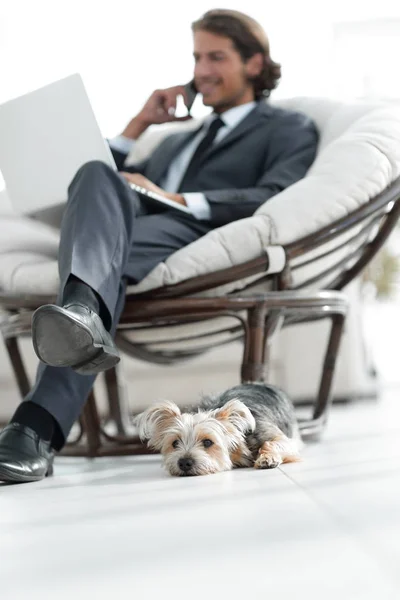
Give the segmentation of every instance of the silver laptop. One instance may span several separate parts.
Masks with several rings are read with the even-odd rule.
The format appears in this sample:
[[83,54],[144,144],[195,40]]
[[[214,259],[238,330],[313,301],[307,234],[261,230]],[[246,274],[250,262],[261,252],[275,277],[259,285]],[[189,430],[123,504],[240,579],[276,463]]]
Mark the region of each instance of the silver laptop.
[[[116,171],[116,166],[109,148],[101,133],[80,75],[75,74],[0,105],[0,170],[4,178],[8,195],[15,211],[21,214],[31,214],[60,204],[66,201],[68,187],[78,169],[85,163],[92,160],[101,160]],[[131,186],[148,202],[191,214],[186,207],[132,184]]]

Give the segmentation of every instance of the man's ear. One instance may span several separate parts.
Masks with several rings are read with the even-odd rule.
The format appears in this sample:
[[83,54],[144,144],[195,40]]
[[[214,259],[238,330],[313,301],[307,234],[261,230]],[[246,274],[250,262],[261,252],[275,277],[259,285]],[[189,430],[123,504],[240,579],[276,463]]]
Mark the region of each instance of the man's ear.
[[246,73],[249,78],[254,78],[258,76],[262,72],[265,62],[265,56],[260,52],[255,54],[246,61],[245,66]]
[[237,399],[229,401],[222,407],[213,411],[213,416],[227,426],[233,427],[243,434],[254,431],[256,426],[255,420],[250,411],[244,403]]
[[148,446],[156,450],[161,450],[166,431],[181,414],[179,407],[176,404],[166,401],[150,407],[147,410],[135,417],[134,422],[138,429],[139,436],[142,441],[148,440]]

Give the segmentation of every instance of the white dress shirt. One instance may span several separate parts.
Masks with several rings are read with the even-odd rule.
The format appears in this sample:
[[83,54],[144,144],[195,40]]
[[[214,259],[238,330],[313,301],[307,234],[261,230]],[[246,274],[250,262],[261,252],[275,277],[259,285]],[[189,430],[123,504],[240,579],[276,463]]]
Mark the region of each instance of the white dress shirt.
[[[211,123],[214,119],[216,115],[212,112],[205,120],[202,128],[189,144],[185,145],[181,151],[173,160],[170,165],[166,174],[160,183],[160,187],[166,191],[175,194],[197,147],[205,136]],[[224,126],[220,128],[212,145],[217,144],[245,118],[256,106],[256,102],[253,101],[230,109],[219,115],[224,122]],[[203,192],[183,193],[188,208],[198,220],[209,220],[211,216],[211,210],[208,202]],[[136,141],[120,135],[109,140],[110,146],[114,149],[127,154],[131,151]]]

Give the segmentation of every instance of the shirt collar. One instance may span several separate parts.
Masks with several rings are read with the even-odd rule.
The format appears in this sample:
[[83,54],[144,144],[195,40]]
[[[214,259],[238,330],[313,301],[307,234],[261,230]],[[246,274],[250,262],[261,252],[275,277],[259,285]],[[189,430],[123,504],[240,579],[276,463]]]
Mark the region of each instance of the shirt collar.
[[252,101],[251,102],[232,108],[224,112],[220,115],[216,115],[215,112],[208,116],[206,120],[207,126],[217,117],[215,116],[220,116],[225,125],[228,129],[232,129],[238,125],[256,106],[258,102]]

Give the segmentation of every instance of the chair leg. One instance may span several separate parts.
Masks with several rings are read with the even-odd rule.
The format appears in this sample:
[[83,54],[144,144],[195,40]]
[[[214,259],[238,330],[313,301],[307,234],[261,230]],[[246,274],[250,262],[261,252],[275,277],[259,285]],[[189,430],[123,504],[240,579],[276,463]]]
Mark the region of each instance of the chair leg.
[[319,389],[311,421],[304,421],[300,422],[300,428],[303,439],[318,440],[325,428],[327,420],[328,412],[332,402],[331,388],[339,347],[344,326],[345,318],[345,314],[334,314],[331,318],[331,329],[327,348],[324,360]]
[[265,353],[265,326],[267,310],[263,305],[258,305],[248,310],[248,326],[245,337],[243,359],[241,369],[241,379],[242,383],[259,382],[265,381],[264,353]]
[[116,426],[118,435],[128,435],[129,431],[129,413],[123,393],[121,395],[121,386],[119,381],[117,368],[115,367],[104,372],[109,409],[109,416]]
[[345,316],[341,314],[332,315],[331,322],[331,330],[327,348],[324,361],[322,374],[316,403],[313,415],[313,419],[320,419],[325,422],[327,417],[327,412],[331,403],[332,398],[331,389],[333,376],[345,320]]
[[17,338],[15,337],[6,337],[4,340],[7,351],[16,380],[22,400],[27,395],[31,388],[29,380],[21,354]]
[[[241,382],[264,382],[266,378],[266,364],[268,360],[269,343],[271,336],[282,326],[283,316],[279,310],[267,311],[269,310],[261,303],[248,310],[247,328],[245,334],[244,352],[241,370]],[[300,427],[303,437],[316,438],[320,436],[326,425],[327,415],[332,398],[331,391],[333,376],[345,320],[345,312],[338,312],[331,316],[331,329],[323,366],[318,394],[311,420],[300,421]]]
[[264,340],[263,359],[265,381],[269,381],[270,356],[270,352],[271,344],[275,336],[275,334],[281,330],[284,320],[284,315],[278,310],[270,310],[263,326],[265,327],[264,336],[265,342]]
[[88,456],[92,457],[96,456],[101,445],[101,424],[98,412],[95,398],[93,390],[92,390],[84,407],[82,415],[82,419],[87,441]]

